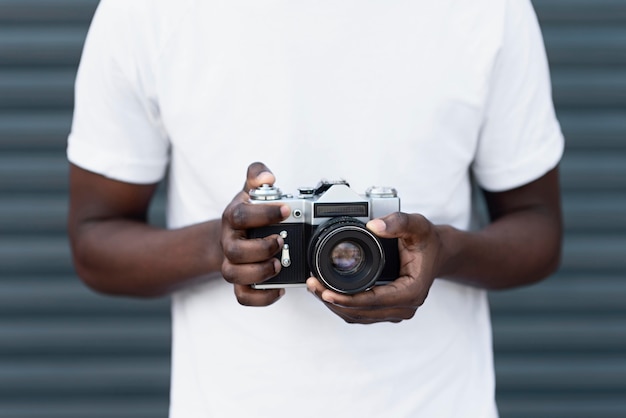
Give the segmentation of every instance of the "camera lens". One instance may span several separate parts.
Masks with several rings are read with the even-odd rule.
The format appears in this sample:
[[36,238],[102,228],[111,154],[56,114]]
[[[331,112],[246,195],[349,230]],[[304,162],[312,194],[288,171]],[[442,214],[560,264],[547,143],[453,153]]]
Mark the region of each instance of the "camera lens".
[[339,292],[351,294],[360,292],[372,287],[380,276],[385,263],[384,251],[380,242],[376,236],[366,229],[364,223],[352,217],[339,217],[332,219],[317,228],[311,239],[308,250],[310,267],[313,274],[329,288]]
[[356,272],[361,266],[363,262],[363,249],[357,243],[348,241],[338,243],[331,251],[330,256],[330,261],[334,269],[340,274],[350,274]]

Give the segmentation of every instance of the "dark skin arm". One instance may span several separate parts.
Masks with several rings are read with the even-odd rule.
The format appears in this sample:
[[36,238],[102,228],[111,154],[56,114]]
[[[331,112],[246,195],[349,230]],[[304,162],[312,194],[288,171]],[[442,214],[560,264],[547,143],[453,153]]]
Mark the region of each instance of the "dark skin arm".
[[146,297],[165,295],[202,275],[219,272],[222,261],[222,253],[219,243],[221,227],[219,219],[175,230],[168,230],[148,225],[146,221],[149,205],[156,189],[156,184],[144,185],[132,184],[116,181],[71,165],[70,170],[70,201],[68,228],[74,263],[77,273],[88,286],[102,293]]
[[[392,283],[354,295],[339,294],[327,289],[314,277],[307,281],[307,287],[335,313],[349,323],[397,322],[411,318],[424,302],[435,277],[452,280],[487,289],[504,289],[529,284],[543,279],[557,268],[560,261],[562,229],[558,172],[555,168],[537,180],[513,190],[485,194],[492,222],[482,230],[470,232],[459,230],[447,225],[434,225],[419,214],[396,213],[369,222],[367,227],[380,236],[399,238],[401,265],[400,277]],[[280,249],[280,239],[274,236],[262,241],[245,239],[245,229],[263,224],[274,223],[280,218],[270,204],[260,208],[247,203],[247,195],[242,194],[235,198],[224,214],[230,226],[227,234],[223,234],[222,242],[225,252],[223,274],[231,280],[239,280],[240,294],[255,295],[248,298],[249,304],[260,305],[272,303],[277,295],[256,290],[250,289],[248,285],[259,281],[279,268],[272,256]],[[256,171],[268,170],[260,164]]]
[[539,179],[516,189],[495,193],[484,193],[492,222],[481,230],[472,232],[462,231],[446,225],[434,225],[420,215],[397,213],[369,222],[367,227],[380,236],[399,238],[402,265],[399,279],[388,285],[375,287],[369,291],[351,296],[339,294],[326,289],[313,277],[307,281],[308,288],[334,312],[346,321],[352,323],[399,322],[413,317],[416,311],[424,302],[435,277],[448,279],[487,289],[505,289],[530,284],[546,277],[558,268],[560,261],[562,237],[562,227],[558,172],[555,168]]

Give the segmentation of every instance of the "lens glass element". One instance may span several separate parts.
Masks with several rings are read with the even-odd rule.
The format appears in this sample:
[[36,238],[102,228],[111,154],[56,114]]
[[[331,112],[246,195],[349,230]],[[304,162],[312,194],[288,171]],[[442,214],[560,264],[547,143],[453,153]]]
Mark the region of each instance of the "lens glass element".
[[374,286],[385,265],[385,257],[381,243],[375,235],[367,229],[362,221],[351,217],[339,217],[331,219],[318,227],[310,239],[308,250],[308,257],[310,270],[326,287],[339,292],[349,294],[358,293]]
[[332,250],[330,254],[331,263],[336,272],[343,274],[352,274],[359,270],[359,269],[363,263],[364,257],[364,251],[359,245],[351,241],[344,241],[336,245]]

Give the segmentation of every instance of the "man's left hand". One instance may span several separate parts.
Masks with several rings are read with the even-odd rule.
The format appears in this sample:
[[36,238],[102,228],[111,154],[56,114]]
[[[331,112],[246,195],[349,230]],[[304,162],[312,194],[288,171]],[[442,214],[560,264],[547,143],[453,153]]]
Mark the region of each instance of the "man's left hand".
[[420,306],[424,303],[438,270],[441,257],[442,242],[434,225],[421,215],[397,212],[380,219],[371,220],[366,227],[382,238],[398,238],[400,258],[400,267],[399,278],[388,284],[374,287],[369,290],[353,295],[341,294],[328,289],[316,277],[310,277],[307,281],[307,288],[326,304],[328,308],[348,323],[356,323],[367,324],[381,322],[399,322],[412,318]]

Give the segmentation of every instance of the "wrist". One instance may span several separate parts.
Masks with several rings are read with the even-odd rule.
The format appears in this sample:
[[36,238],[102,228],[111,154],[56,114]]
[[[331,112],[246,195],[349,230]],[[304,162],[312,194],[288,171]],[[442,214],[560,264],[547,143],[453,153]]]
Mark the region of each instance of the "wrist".
[[210,225],[209,230],[208,257],[208,262],[212,272],[220,272],[224,257],[223,252],[221,241],[222,228],[221,224],[221,220],[208,221]]
[[197,225],[199,227],[197,231],[200,235],[198,242],[202,243],[202,248],[200,248],[200,257],[197,259],[202,260],[202,267],[203,273],[212,273],[220,271],[223,259],[223,253],[221,243],[221,220],[211,220]]
[[439,241],[438,264],[436,277],[442,278],[455,276],[455,275],[458,270],[460,257],[464,240],[464,232],[457,229],[449,225],[436,225],[435,230]]

